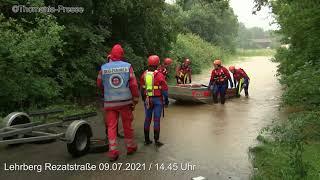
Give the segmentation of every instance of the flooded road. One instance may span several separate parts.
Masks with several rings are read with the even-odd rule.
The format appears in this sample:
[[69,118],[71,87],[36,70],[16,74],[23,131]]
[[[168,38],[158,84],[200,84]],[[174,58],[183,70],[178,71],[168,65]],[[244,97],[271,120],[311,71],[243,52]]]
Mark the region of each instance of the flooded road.
[[[268,57],[254,57],[237,63],[237,67],[241,67],[246,70],[251,79],[249,92],[251,98],[240,97],[242,98],[228,100],[225,105],[199,104],[189,104],[185,105],[172,103],[165,113],[165,117],[161,122],[161,140],[166,144],[157,150],[153,145],[149,146],[143,146],[143,125],[144,117],[142,103],[136,108],[134,124],[136,132],[136,139],[140,149],[134,156],[125,156],[123,140],[120,140],[122,154],[117,163],[128,163],[145,163],[146,170],[127,171],[123,170],[113,170],[105,171],[101,170],[91,171],[45,171],[40,173],[34,172],[12,172],[4,170],[4,163],[11,164],[15,163],[40,164],[48,163],[57,164],[83,164],[88,163],[98,165],[102,163],[108,163],[107,157],[103,154],[92,154],[76,159],[72,159],[67,152],[65,144],[61,142],[41,145],[30,144],[8,149],[0,148],[0,179],[57,179],[57,178],[74,180],[85,179],[113,179],[155,180],[162,179],[190,179],[194,177],[202,176],[211,179],[248,179],[251,172],[250,162],[248,158],[248,148],[256,143],[255,139],[260,129],[272,121],[273,117],[278,116],[279,95],[281,95],[280,86],[275,76],[276,72],[276,64],[272,63]],[[104,128],[101,116],[90,120],[96,137],[103,137]],[[193,78],[195,82],[207,84],[211,72],[207,71]],[[177,169],[171,168],[177,164]],[[163,163],[164,169],[160,168]],[[158,170],[156,167],[158,162]]]

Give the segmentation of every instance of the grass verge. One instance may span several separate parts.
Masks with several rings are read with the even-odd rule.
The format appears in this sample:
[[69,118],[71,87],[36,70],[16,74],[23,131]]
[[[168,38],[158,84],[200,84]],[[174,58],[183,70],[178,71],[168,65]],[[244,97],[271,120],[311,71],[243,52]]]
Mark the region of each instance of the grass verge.
[[252,180],[279,179],[320,179],[320,122],[319,112],[315,111],[308,111],[291,114],[288,119],[284,121],[277,120],[273,124],[262,131],[262,134],[258,136],[259,143],[260,144],[250,149],[254,170]]
[[236,56],[243,57],[262,56],[274,56],[276,52],[276,50],[272,49],[237,49],[236,52]]

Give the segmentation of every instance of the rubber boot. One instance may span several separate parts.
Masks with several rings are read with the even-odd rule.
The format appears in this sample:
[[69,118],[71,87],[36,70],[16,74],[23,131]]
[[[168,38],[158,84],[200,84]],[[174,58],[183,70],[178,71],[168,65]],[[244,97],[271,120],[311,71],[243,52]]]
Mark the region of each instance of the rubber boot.
[[217,95],[214,94],[213,97],[213,103],[216,104],[218,103],[218,99]]
[[128,147],[127,150],[127,155],[133,155],[137,150],[137,146],[133,147]]
[[109,158],[110,162],[114,162],[118,160],[119,156],[119,151],[117,150],[112,150],[107,153],[107,154]]
[[220,96],[221,104],[224,105],[225,103],[225,95],[221,95],[223,96]]
[[150,139],[149,135],[149,131],[147,130],[145,130],[144,133],[145,139],[145,143],[144,141],[145,145],[149,145],[153,143],[152,142]]
[[245,95],[248,99],[249,95],[248,90],[245,90]]
[[236,96],[238,98],[240,98],[239,90],[239,86],[237,86],[236,91],[237,89]]
[[154,133],[155,145],[158,147],[160,147],[164,145],[163,143],[159,141],[160,133],[160,131],[154,131]]

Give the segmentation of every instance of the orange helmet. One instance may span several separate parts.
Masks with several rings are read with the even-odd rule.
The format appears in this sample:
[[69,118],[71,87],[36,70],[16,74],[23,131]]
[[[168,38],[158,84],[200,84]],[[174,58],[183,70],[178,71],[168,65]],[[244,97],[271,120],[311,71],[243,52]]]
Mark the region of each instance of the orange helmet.
[[221,66],[222,65],[222,61],[218,59],[213,61],[215,62],[212,64],[217,65]]
[[173,61],[171,58],[165,58],[164,60],[164,64],[167,65],[171,65]]
[[159,56],[155,55],[151,55],[150,57],[149,55],[148,62],[148,66],[155,66],[159,65],[160,61],[160,60]]
[[184,62],[185,64],[190,65],[191,63],[190,59],[186,58]]
[[235,66],[230,66],[229,69],[229,71],[233,72],[235,70]]

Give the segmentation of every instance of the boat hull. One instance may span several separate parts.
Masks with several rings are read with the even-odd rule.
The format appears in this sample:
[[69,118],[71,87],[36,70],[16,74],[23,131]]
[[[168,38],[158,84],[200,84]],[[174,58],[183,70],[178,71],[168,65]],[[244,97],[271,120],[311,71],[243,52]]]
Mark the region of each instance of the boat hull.
[[[198,84],[185,84],[183,85],[169,86],[169,98],[176,100],[180,102],[189,102],[204,103],[208,103],[212,101],[212,94],[210,90],[208,90],[208,87],[204,85]],[[226,93],[226,98],[231,98],[236,96],[236,89],[234,88],[232,89],[228,89]]]

